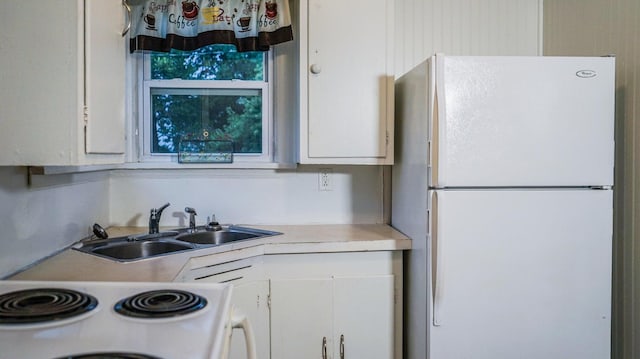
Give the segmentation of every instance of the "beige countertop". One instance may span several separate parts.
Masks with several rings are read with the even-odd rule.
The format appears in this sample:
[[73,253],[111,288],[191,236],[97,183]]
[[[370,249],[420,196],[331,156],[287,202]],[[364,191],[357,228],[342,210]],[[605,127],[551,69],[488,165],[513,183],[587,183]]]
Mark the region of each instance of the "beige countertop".
[[[191,258],[206,256],[208,261],[215,261],[218,256],[221,263],[231,259],[235,260],[259,255],[305,253],[312,253],[407,250],[411,248],[411,240],[388,225],[364,224],[355,225],[245,225],[249,227],[284,233],[274,236],[231,243],[219,246],[182,252],[130,262],[119,262],[80,252],[72,249],[68,249],[48,258],[9,278],[13,280],[63,280],[86,281],[173,281]],[[132,227],[109,228],[110,237],[114,237],[145,232],[146,228]]]

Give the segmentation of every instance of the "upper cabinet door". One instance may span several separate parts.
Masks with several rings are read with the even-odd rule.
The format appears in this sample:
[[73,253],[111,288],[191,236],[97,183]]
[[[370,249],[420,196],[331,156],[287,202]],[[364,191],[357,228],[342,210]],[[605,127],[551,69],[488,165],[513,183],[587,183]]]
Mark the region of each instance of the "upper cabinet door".
[[[1,54],[0,59],[0,118],[4,129],[0,133],[0,165],[65,166],[122,163],[124,159],[124,103],[126,46],[122,34],[125,16],[121,0],[84,1],[80,0],[49,1],[24,0],[16,2],[3,2],[0,20],[6,26],[0,37]],[[34,14],[46,14],[46,27],[31,25]]]
[[310,0],[305,4],[301,4],[301,119],[300,163],[313,163],[392,164],[393,158],[393,0],[359,0],[351,1],[327,0]]
[[[21,165],[66,164],[74,161],[77,148],[76,127],[81,111],[78,94],[83,65],[82,58],[77,54],[82,28],[77,15],[80,11],[77,1],[59,1],[53,2],[33,0],[15,1],[3,1],[0,13],[0,22],[4,25],[0,38],[0,119],[2,126],[0,133],[0,165]],[[33,24],[35,13],[47,18],[45,27]]]
[[121,1],[115,0],[87,1],[85,3],[85,93],[86,115],[86,153],[91,154],[120,154],[125,152],[125,98],[126,38],[122,33],[128,19]]
[[437,113],[434,120],[432,145],[437,146],[436,170],[432,185],[438,187],[495,186],[578,186],[613,185],[614,135],[615,57],[462,57],[436,56],[436,81]]

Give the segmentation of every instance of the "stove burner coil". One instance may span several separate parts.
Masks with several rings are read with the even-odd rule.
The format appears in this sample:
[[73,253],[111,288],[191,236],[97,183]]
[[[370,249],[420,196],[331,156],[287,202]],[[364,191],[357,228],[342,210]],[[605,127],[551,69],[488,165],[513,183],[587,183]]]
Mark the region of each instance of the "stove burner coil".
[[197,311],[204,308],[207,304],[206,299],[196,294],[190,292],[178,290],[154,290],[140,293],[122,300],[117,303],[114,308],[116,312],[126,316],[141,318],[163,318],[179,316]]
[[96,298],[90,295],[73,290],[58,288],[38,288],[15,291],[0,295],[0,324],[29,324],[55,321],[70,318],[90,311],[96,308],[98,302]]
[[76,355],[67,356],[55,359],[162,359],[157,357],[143,354],[133,353],[126,353],[109,352],[105,353],[95,353]]

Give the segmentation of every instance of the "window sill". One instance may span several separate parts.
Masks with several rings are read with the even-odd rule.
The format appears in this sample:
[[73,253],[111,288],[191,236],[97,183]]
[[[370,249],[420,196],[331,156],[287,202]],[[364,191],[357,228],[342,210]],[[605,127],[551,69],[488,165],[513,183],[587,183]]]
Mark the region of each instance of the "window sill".
[[132,162],[119,165],[114,169],[290,169],[298,167],[296,163],[284,163],[262,162],[245,162],[223,163],[192,163],[186,164],[174,162]]
[[151,170],[164,169],[169,170],[192,169],[293,169],[297,167],[297,163],[249,162],[224,163],[210,163],[184,164],[173,162],[132,162],[123,164],[103,165],[63,166],[37,166],[29,167],[30,174],[35,175],[50,175],[71,173],[90,172],[116,170]]

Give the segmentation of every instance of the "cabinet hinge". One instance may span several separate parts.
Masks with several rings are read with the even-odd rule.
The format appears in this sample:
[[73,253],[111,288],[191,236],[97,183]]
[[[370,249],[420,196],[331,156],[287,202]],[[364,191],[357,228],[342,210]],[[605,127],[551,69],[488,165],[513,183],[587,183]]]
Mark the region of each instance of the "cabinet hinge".
[[88,108],[89,107],[85,106],[83,108],[83,120],[85,125],[87,124],[88,120]]
[[397,305],[398,303],[399,298],[399,294],[397,288],[396,289],[394,285],[394,305]]
[[271,296],[269,293],[267,296],[267,306],[270,311],[271,308]]
[[386,145],[389,145],[389,133],[390,132],[386,131],[385,140]]

